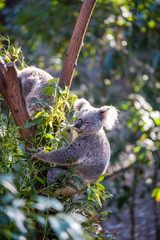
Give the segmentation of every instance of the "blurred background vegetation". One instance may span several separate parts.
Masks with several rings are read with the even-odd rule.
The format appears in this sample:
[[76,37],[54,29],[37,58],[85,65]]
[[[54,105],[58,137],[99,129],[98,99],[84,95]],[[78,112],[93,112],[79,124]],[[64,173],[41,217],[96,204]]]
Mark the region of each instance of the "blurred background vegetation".
[[[160,233],[160,180],[159,176],[160,170],[160,59],[160,0],[98,0],[86,34],[72,85],[71,90],[79,96],[83,96],[96,106],[112,104],[120,110],[119,117],[119,123],[114,131],[107,133],[111,143],[112,152],[111,163],[108,171],[110,175],[104,181],[104,185],[115,197],[106,202],[105,208],[113,213],[104,225],[108,231],[115,231],[120,239],[132,240],[159,239]],[[27,65],[35,65],[46,70],[55,76],[59,76],[67,49],[82,2],[70,0],[41,0],[37,1],[31,0],[0,0],[0,32],[5,38],[9,37],[11,45],[16,45],[17,49],[21,47]],[[145,204],[147,212],[142,213],[142,208]]]

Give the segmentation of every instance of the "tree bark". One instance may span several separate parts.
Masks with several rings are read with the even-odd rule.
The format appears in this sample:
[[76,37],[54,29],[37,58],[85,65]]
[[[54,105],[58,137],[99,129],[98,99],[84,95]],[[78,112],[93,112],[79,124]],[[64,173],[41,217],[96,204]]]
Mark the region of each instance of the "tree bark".
[[[0,62],[0,91],[7,102],[14,118],[16,125],[19,126],[19,131],[22,137],[26,139],[28,139],[35,136],[36,131],[36,127],[31,127],[28,129],[22,129],[24,128],[29,117],[26,107],[25,103],[22,97],[22,91],[20,81],[17,75],[17,70],[16,72],[15,64],[12,62],[5,65],[4,64]],[[31,147],[31,145],[29,142],[25,142],[27,147]]]
[[[154,215],[155,217],[155,229],[156,233],[155,240],[159,240],[160,238],[160,221],[159,208],[158,203],[154,198],[153,200]],[[152,179],[153,177],[153,189],[155,189],[157,187],[158,181],[159,180],[158,177],[159,164],[160,154],[158,151],[155,151],[154,156],[155,161],[154,164],[154,171]]]
[[96,3],[96,0],[84,0],[81,10],[74,29],[73,33],[68,50],[66,56],[63,67],[59,82],[60,87],[63,89],[64,89],[66,85],[69,89],[70,88],[74,72],[76,68],[79,55],[82,45],[83,41],[89,22],[94,8]]

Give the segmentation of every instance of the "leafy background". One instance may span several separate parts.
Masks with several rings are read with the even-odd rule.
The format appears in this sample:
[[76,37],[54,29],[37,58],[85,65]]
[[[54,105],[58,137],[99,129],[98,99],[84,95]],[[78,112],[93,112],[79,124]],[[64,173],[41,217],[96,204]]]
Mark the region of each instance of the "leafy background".
[[[71,90],[80,97],[83,96],[96,106],[111,104],[119,108],[119,122],[115,130],[107,133],[111,144],[112,152],[111,163],[108,169],[109,174],[102,183],[108,191],[115,196],[111,199],[107,199],[104,207],[109,213],[103,224],[107,232],[112,233],[112,239],[118,235],[119,239],[159,239],[160,231],[160,211],[159,207],[160,195],[159,169],[160,165],[160,93],[160,71],[160,0],[141,0],[137,1],[125,0],[98,0],[87,31],[72,85]],[[14,44],[16,53],[20,46],[25,57],[18,66],[24,67],[24,59],[26,65],[35,65],[46,70],[55,76],[59,77],[65,55],[81,5],[81,1],[64,0],[60,1],[55,0],[23,1],[16,0],[6,1],[0,0],[1,12],[0,16],[1,24],[0,28],[2,36],[10,39],[10,45]],[[14,132],[16,128],[12,126],[5,135],[1,134],[1,155],[4,160],[4,153],[12,157],[17,145]],[[10,172],[13,163],[9,164],[2,161],[2,173]],[[142,212],[142,205],[151,210],[148,214]],[[5,120],[8,127],[13,124],[11,120]],[[4,122],[4,114],[1,118],[1,130]],[[17,198],[17,194],[11,191],[12,198]],[[26,204],[19,203],[17,211]],[[19,165],[24,164],[19,155]],[[7,49],[8,41],[3,41]],[[29,164],[26,171],[31,171]]]

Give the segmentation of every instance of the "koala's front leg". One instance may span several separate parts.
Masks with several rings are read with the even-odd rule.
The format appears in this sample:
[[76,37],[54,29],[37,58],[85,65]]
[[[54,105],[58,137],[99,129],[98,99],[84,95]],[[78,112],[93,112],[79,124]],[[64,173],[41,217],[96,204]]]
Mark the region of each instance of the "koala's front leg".
[[38,147],[39,152],[33,153],[32,152],[33,157],[34,157],[43,161],[45,161],[46,157],[46,153],[44,148],[43,150],[39,148]]
[[54,150],[50,152],[45,152],[44,150],[40,150],[39,152],[31,154],[36,158],[39,159],[45,162],[54,163],[60,166],[68,166],[68,167],[72,165],[80,163],[76,160],[78,160],[78,155],[76,150],[74,146],[70,145],[69,147],[57,150]]

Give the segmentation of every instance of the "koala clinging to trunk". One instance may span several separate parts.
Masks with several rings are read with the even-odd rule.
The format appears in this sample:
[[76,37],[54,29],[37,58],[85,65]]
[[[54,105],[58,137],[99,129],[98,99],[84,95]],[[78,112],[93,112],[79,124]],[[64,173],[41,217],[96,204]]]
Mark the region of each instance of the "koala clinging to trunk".
[[[53,97],[53,96],[45,94],[42,95],[43,89],[46,87],[49,80],[53,79],[53,78],[50,74],[43,70],[35,67],[27,67],[22,70],[17,70],[17,73],[19,78],[21,82],[22,88],[22,94],[23,98],[25,101],[27,109],[29,116],[33,115],[36,112],[40,111],[41,107],[41,104],[37,103],[34,103],[34,100],[39,100],[47,102],[49,105],[53,105],[54,98]],[[53,87],[56,87],[54,86],[56,85],[52,84]],[[47,107],[45,106],[44,106],[45,108]]]
[[[117,119],[117,111],[115,107],[111,106],[104,106],[100,108],[96,108],[92,107],[88,101],[84,99],[80,99],[75,102],[74,107],[77,112],[77,119],[75,125],[75,127],[80,134],[73,141],[68,147],[57,150],[54,150],[50,152],[46,152],[43,150],[33,154],[33,156],[45,162],[54,163],[56,164],[56,167],[49,170],[47,174],[47,182],[49,185],[55,182],[58,175],[63,172],[67,176],[67,168],[74,167],[75,172],[80,178],[82,182],[82,185],[79,185],[74,179],[70,179],[71,183],[76,186],[79,192],[85,190],[87,183],[91,183],[96,182],[101,175],[105,172],[109,163],[110,155],[110,146],[107,138],[103,128],[104,127],[107,129],[112,129]],[[61,195],[69,196],[77,193],[77,191],[69,186],[65,186],[65,188],[61,188],[58,192],[63,194]]]

